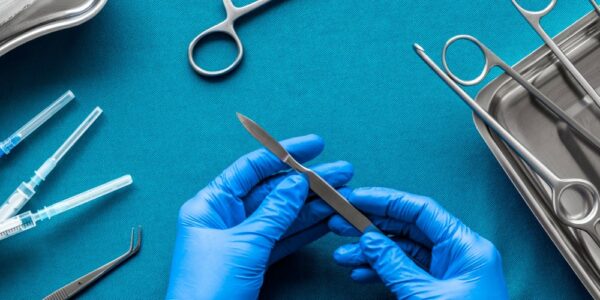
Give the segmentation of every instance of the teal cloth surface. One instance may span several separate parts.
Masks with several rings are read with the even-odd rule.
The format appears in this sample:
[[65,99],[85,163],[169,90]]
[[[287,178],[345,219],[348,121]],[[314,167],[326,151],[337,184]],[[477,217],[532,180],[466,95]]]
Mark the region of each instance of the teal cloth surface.
[[[247,53],[238,71],[220,80],[204,80],[191,71],[186,58],[187,43],[198,33],[224,17],[221,0],[169,1],[110,1],[100,14],[84,25],[42,37],[0,58],[0,135],[4,138],[69,88],[78,98],[0,162],[0,195],[5,198],[55,150],[82,119],[98,104],[106,112],[54,171],[25,209],[35,210],[129,172],[135,177],[133,187],[39,224],[36,229],[0,242],[0,299],[38,299],[126,251],[131,227],[140,224],[145,230],[141,253],[82,294],[82,299],[156,299],[165,297],[179,207],[237,157],[259,146],[237,122],[236,110],[254,118],[279,139],[316,132],[326,140],[326,150],[317,161],[348,160],[356,166],[353,186],[387,186],[433,197],[480,234],[494,242],[502,253],[506,278],[511,297],[519,299],[582,298],[590,297],[513,187],[474,128],[470,111],[413,53],[412,44],[418,41],[437,59],[445,40],[455,34],[466,33],[477,36],[512,65],[542,43],[508,1],[485,0],[427,1],[295,0],[275,1],[238,24],[238,31]],[[390,299],[384,286],[353,284],[346,269],[333,264],[331,251],[348,240],[330,234],[270,268],[262,293],[263,299]],[[586,1],[561,1],[543,24],[554,35],[592,9]],[[217,40],[201,50],[209,64],[224,63],[219,57],[234,53]],[[461,72],[479,69],[476,54],[457,62]]]

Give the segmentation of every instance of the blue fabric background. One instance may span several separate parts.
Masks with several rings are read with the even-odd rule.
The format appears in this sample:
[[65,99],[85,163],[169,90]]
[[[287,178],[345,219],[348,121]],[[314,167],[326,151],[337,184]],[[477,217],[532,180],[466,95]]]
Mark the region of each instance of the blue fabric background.
[[[238,156],[259,147],[234,118],[237,110],[257,120],[279,139],[313,132],[325,137],[326,149],[318,161],[349,160],[357,171],[352,186],[386,186],[432,196],[471,227],[495,243],[502,253],[507,283],[512,298],[584,298],[589,296],[499,167],[474,128],[470,112],[412,51],[412,42],[419,42],[437,59],[446,39],[461,32],[477,36],[512,65],[542,43],[508,1],[484,0],[427,1],[295,0],[276,1],[238,24],[238,32],[246,47],[246,56],[239,70],[221,80],[205,80],[193,74],[186,60],[187,43],[198,33],[225,16],[220,0],[134,1],[111,1],[95,19],[79,27],[48,35],[21,47],[0,58],[0,135],[6,136],[69,88],[77,94],[77,100],[0,162],[0,195],[6,196],[44,160],[97,104],[106,110],[104,115],[52,174],[26,209],[34,210],[129,172],[135,179],[134,187],[41,224],[35,229],[0,243],[0,299],[38,299],[127,250],[130,227],[141,223],[146,235],[140,254],[87,291],[82,299],[153,299],[165,297],[178,208]],[[382,299],[390,297],[382,285],[357,285],[348,278],[349,270],[336,266],[330,258],[333,250],[347,240],[329,235],[271,268],[262,294],[265,299]],[[554,35],[592,9],[586,1],[561,1],[543,25]],[[218,52],[205,60],[211,65],[222,63],[217,56],[233,54],[217,40],[200,53]],[[479,62],[469,57],[461,61],[464,71],[477,70]]]

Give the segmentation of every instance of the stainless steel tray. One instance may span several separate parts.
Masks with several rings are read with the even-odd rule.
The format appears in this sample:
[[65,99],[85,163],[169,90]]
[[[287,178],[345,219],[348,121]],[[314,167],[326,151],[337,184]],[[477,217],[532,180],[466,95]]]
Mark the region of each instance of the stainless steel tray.
[[[0,0],[0,9],[5,10],[0,12],[0,56],[25,43],[40,36],[63,29],[79,25],[95,16],[106,4],[107,0]],[[9,10],[9,2],[13,8]]]
[[[512,134],[546,165],[562,178],[585,178],[600,188],[600,149],[594,149],[583,142],[580,138],[564,128],[554,116],[540,105],[519,85],[506,75],[501,75],[481,90],[476,99],[485,108]],[[550,190],[537,175],[533,173],[515,153],[510,149],[480,120],[474,115],[474,121],[477,129],[492,152],[544,229],[592,296],[596,299],[600,299],[600,248],[593,243],[589,237],[562,224],[554,214],[550,206]],[[541,47],[515,65],[515,69],[522,74],[565,111],[591,131],[600,135],[600,109],[594,105],[567,73],[547,47]],[[592,12],[575,23],[558,35],[555,39],[593,86],[600,87],[600,24],[598,14]]]

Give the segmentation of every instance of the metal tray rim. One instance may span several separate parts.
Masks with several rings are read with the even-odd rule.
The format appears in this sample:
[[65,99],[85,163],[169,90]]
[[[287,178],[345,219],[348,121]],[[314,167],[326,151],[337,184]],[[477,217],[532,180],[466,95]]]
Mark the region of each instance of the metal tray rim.
[[82,13],[74,17],[71,17],[48,23],[35,27],[15,37],[8,40],[0,45],[0,57],[17,47],[34,39],[47,34],[79,25],[89,20],[98,14],[109,0],[96,0],[92,6],[91,6]]
[[[474,113],[473,115],[475,126],[486,144],[525,202],[552,241],[588,291],[596,299],[600,299],[600,282],[596,282],[587,272],[588,262],[575,253],[574,246],[568,237],[559,221],[548,211],[544,204],[538,203],[540,196],[533,182],[529,181],[527,176],[520,167],[517,155],[502,142]],[[489,109],[494,95],[506,84],[512,80],[507,75],[501,75],[482,88],[476,97],[476,101]],[[559,43],[567,40],[577,34],[579,30],[595,22],[598,17],[594,10],[578,20],[554,38]],[[515,70],[525,70],[538,61],[540,57],[546,57],[549,53],[549,49],[544,44],[515,64]]]

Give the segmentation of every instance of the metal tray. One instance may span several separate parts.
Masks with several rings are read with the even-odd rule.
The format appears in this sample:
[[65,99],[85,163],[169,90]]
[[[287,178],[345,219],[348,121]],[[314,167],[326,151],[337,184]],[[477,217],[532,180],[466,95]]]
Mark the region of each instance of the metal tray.
[[[600,188],[600,149],[594,149],[564,127],[553,115],[545,109],[511,78],[502,74],[482,89],[476,98],[501,124],[535,155],[559,176],[566,178],[585,178]],[[600,299],[600,248],[584,233],[577,232],[562,224],[554,214],[550,206],[550,190],[536,174],[532,172],[518,156],[494,133],[479,119],[474,115],[474,121],[477,129],[492,152],[546,232],[592,296],[596,299]],[[524,76],[564,110],[592,132],[600,133],[600,109],[595,106],[568,74],[548,48],[543,46],[515,65],[515,69]],[[573,24],[554,39],[568,55],[592,86],[600,87],[600,19],[596,13],[592,12]]]
[[[5,17],[0,16],[0,56],[21,45],[36,38],[49,33],[78,25],[94,17],[106,4],[107,0],[0,0],[0,8],[5,9]],[[7,14],[6,4],[11,3],[20,3],[20,7],[15,8]]]

